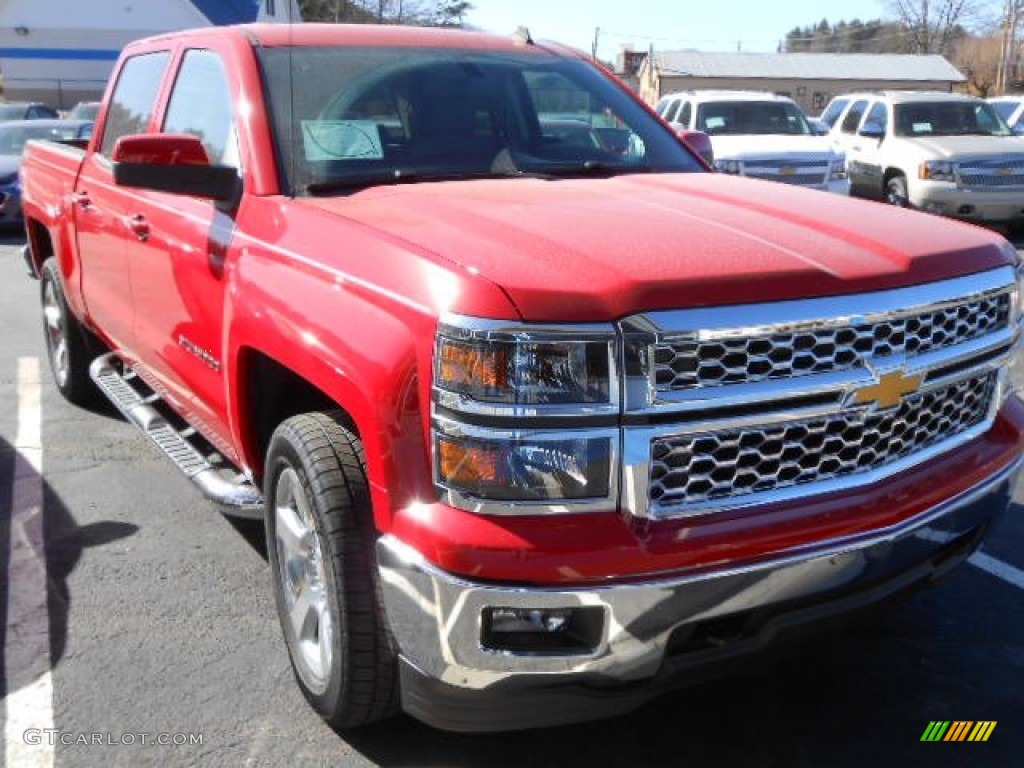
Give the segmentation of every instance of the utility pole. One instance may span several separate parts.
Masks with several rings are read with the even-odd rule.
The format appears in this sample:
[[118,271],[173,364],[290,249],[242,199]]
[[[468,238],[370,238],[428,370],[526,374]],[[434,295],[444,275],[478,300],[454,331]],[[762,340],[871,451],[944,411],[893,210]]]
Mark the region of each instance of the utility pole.
[[593,41],[592,46],[592,57],[596,62],[599,42],[600,31],[600,27],[596,27],[595,29]]
[[1007,0],[1004,13],[1004,28],[1000,48],[1000,55],[997,73],[995,89],[998,94],[1004,94],[1007,90],[1011,80],[1016,59],[1016,30],[1020,0]]

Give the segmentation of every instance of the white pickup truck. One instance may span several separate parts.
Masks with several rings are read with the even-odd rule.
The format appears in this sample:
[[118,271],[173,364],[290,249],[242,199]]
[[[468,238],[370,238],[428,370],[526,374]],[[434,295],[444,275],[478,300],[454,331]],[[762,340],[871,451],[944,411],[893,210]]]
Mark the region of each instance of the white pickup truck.
[[658,114],[676,130],[684,129],[704,132],[710,136],[716,168],[723,172],[824,190],[845,195],[848,191],[843,154],[833,148],[831,141],[816,133],[799,107],[790,98],[766,92],[719,90],[700,90],[672,93],[663,97],[655,107]]
[[851,94],[836,98],[847,102],[832,123],[830,138],[846,153],[851,195],[883,200],[893,205],[912,207],[938,214],[979,222],[1024,224],[1024,140],[1015,136],[990,104],[978,98],[943,92],[887,92]]

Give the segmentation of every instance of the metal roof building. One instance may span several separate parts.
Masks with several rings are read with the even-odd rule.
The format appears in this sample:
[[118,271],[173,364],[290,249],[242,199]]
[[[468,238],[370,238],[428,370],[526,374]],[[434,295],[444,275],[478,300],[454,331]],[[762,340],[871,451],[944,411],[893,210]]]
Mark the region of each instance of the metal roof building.
[[99,99],[121,48],[130,41],[171,30],[259,21],[280,22],[301,20],[297,0],[0,0],[0,70],[4,83],[4,97],[8,100],[39,100],[59,108],[71,107],[76,101]]
[[789,96],[810,114],[817,114],[833,95],[847,91],[891,89],[900,90],[950,90],[967,79],[941,55],[878,54],[774,53],[664,51],[649,55],[641,68],[639,94],[652,105],[663,95],[676,91],[702,89],[751,89],[769,91]]

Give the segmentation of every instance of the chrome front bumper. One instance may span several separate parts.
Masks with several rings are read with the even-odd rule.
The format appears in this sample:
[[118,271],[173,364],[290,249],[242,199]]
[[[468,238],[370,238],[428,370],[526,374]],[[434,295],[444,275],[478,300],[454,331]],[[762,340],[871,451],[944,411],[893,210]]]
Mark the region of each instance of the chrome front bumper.
[[[1024,505],[1024,456],[983,484],[896,526],[856,538],[827,542],[763,562],[646,582],[566,589],[504,586],[470,582],[436,569],[408,546],[388,535],[377,546],[386,612],[402,659],[403,705],[410,715],[449,730],[498,730],[546,726],[626,712],[664,689],[707,677],[699,672],[705,661],[719,661],[755,651],[786,630],[874,603],[917,583],[930,580],[966,558],[977,547],[990,522],[1013,505]],[[598,606],[605,617],[599,643],[587,653],[525,653],[487,650],[481,635],[486,608],[550,609]]]

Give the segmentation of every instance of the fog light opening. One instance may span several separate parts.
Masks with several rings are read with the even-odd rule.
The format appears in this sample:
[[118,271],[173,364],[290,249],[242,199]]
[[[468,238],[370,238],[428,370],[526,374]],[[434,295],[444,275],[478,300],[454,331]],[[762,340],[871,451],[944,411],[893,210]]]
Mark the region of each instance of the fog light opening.
[[963,215],[972,215],[975,211],[975,205],[966,204],[962,205],[958,208],[958,214]]
[[535,654],[592,654],[600,643],[604,628],[604,609],[597,606],[583,607],[545,608],[491,607],[483,610],[481,630],[481,646],[487,650],[514,653]]

